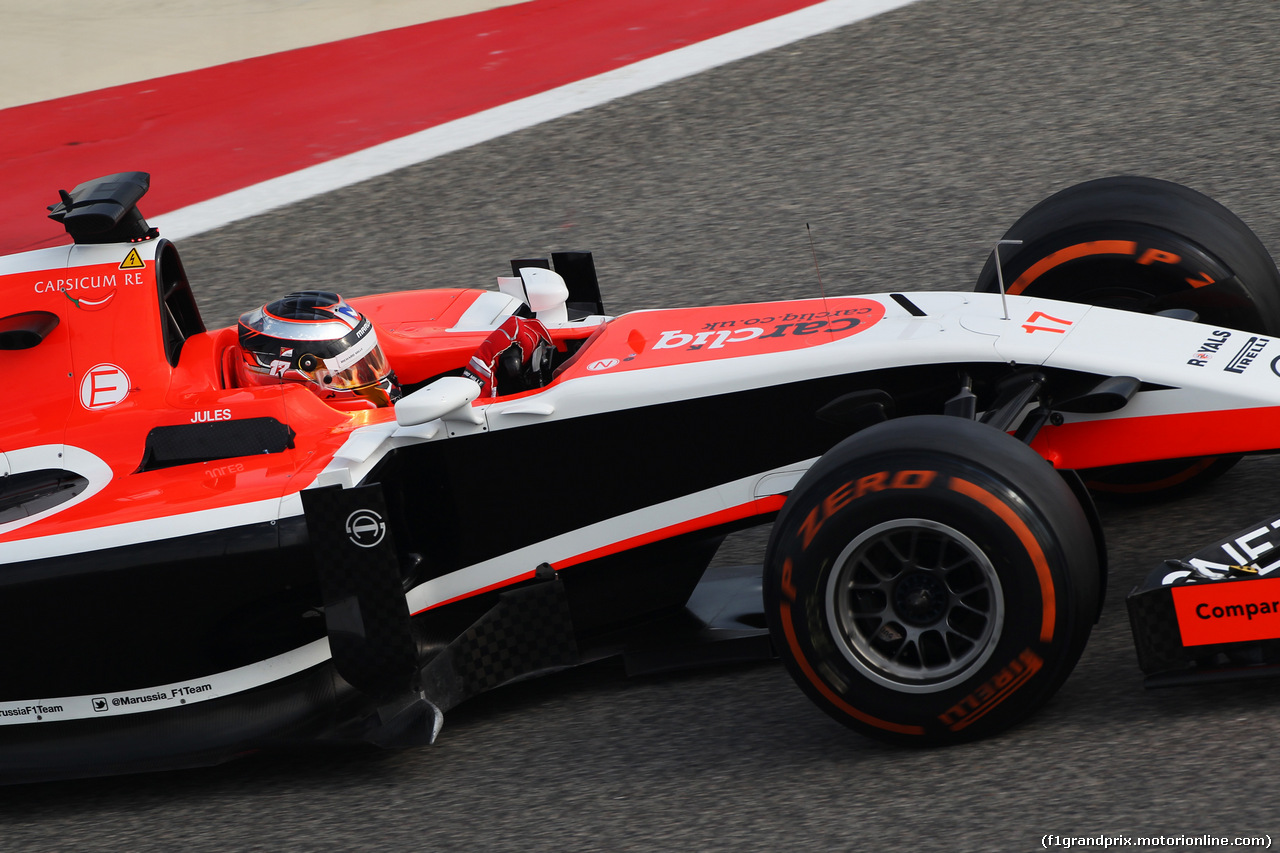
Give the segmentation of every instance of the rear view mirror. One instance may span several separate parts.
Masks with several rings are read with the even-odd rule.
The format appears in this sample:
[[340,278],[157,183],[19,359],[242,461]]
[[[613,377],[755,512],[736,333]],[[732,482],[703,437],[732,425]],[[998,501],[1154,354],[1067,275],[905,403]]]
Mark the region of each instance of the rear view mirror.
[[445,416],[468,405],[478,397],[481,389],[479,384],[468,378],[456,376],[443,377],[397,401],[394,407],[397,423],[402,426],[416,426]]

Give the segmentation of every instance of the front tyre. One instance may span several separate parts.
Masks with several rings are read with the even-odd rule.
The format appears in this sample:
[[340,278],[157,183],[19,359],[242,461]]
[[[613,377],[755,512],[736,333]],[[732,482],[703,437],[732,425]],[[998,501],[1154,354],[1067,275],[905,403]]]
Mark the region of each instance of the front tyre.
[[827,713],[858,731],[883,740],[944,744],[994,734],[1028,717],[1057,690],[1081,655],[1098,607],[1100,572],[1090,524],[1069,486],[1039,455],[1011,437],[982,424],[941,416],[920,416],[885,422],[851,437],[824,456],[797,485],[772,531],[764,578],[765,605],[773,640],[797,684]]
[[[1171,182],[1138,176],[1116,176],[1089,181],[1066,188],[1033,206],[1004,234],[1004,239],[1021,241],[1021,245],[1000,247],[1001,266],[1008,294],[1054,299],[1148,313],[1171,309],[1190,309],[1199,316],[1199,322],[1280,337],[1280,272],[1261,241],[1246,224],[1220,203],[1194,190]],[[988,257],[974,290],[995,293],[998,288],[994,257]]]
[[[1174,309],[1194,310],[1202,323],[1272,336],[1280,336],[1280,272],[1256,234],[1226,207],[1199,192],[1171,182],[1136,176],[1116,176],[1085,182],[1064,189],[1031,208],[1003,236],[1022,244],[1001,247],[1002,273],[1010,294],[1055,299],[1145,313]],[[1161,461],[1081,471],[1086,484],[1098,496],[1130,501],[1170,499],[1192,492],[1221,475],[1238,461],[1238,455]],[[980,292],[997,292],[998,286],[994,258],[989,257],[974,288]]]

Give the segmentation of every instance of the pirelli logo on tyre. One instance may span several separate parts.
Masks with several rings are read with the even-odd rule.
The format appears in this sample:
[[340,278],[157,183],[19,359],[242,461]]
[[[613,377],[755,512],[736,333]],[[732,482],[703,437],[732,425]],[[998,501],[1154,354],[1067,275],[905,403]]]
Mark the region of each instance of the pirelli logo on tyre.
[[937,719],[953,731],[960,731],[978,720],[1020,687],[1044,667],[1043,659],[1032,650],[1028,648],[974,691],[940,715]]

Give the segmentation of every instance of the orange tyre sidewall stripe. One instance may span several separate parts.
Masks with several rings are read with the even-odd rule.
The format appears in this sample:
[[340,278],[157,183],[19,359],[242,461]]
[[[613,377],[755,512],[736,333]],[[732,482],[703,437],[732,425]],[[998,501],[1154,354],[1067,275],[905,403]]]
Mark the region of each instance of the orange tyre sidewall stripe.
[[1069,261],[1088,256],[1105,254],[1116,255],[1134,255],[1137,251],[1137,243],[1130,241],[1104,240],[1081,243],[1064,248],[1044,258],[1025,271],[1006,291],[1011,295],[1019,295],[1038,278],[1053,268]]
[[925,735],[923,726],[901,724],[889,722],[870,715],[852,706],[833,691],[816,673],[801,650],[794,630],[790,603],[784,601],[780,605],[781,620],[785,635],[793,657],[807,679],[812,683],[825,699],[851,717],[869,725],[891,732],[910,735]]
[[976,501],[998,516],[1015,534],[1032,560],[1038,578],[1043,604],[1042,623],[1040,633],[1040,642],[1047,643],[1052,641],[1056,620],[1056,600],[1051,572],[1043,550],[1036,538],[1024,521],[1004,502],[979,486],[954,476],[949,484],[951,489]]

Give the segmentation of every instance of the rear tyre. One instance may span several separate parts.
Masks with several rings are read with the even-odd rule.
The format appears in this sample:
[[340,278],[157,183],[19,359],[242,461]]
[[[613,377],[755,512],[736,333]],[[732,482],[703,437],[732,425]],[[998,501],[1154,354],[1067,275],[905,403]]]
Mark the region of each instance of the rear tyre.
[[[1179,308],[1196,312],[1200,322],[1272,336],[1280,335],[1280,273],[1264,246],[1247,225],[1221,204],[1187,187],[1157,179],[1125,176],[1088,181],[1065,189],[1032,208],[1009,229],[1004,239],[1024,241],[1021,246],[1001,246],[1002,273],[1009,293],[1150,313]],[[1099,496],[1131,500],[1171,498],[1199,488],[1234,466],[1238,455],[1171,460],[1081,471],[1087,486]],[[998,288],[994,258],[989,258],[978,280],[976,291],[995,292]]]
[[1026,719],[1058,689],[1080,657],[1098,607],[1100,572],[1091,526],[1069,486],[1040,456],[1010,436],[982,424],[941,415],[902,418],[866,429],[837,446],[814,465],[794,490],[772,531],[764,577],[765,606],[773,639],[795,681],[825,712],[852,728],[881,740],[943,745],[993,734]]

